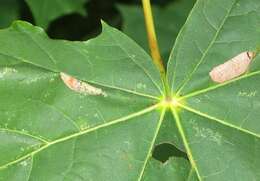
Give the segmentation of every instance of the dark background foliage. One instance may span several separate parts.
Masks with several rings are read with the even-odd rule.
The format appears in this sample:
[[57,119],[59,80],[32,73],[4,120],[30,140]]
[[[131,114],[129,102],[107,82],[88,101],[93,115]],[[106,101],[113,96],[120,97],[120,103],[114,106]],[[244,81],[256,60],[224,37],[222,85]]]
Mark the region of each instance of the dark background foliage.
[[[109,24],[121,30],[123,20],[122,16],[119,11],[117,6],[120,4],[133,5],[141,6],[141,0],[90,0],[86,2],[84,7],[86,12],[87,12],[87,16],[83,16],[77,13],[72,13],[58,18],[52,22],[50,24],[47,30],[48,35],[52,38],[60,39],[75,40],[81,40],[90,38],[96,35],[100,32],[101,28],[100,19],[102,19]],[[33,24],[35,24],[34,18],[30,9],[24,0],[0,0],[0,5],[3,8],[8,5],[19,4],[17,8],[18,14],[18,19],[27,21]],[[157,6],[166,6],[170,3],[177,0],[153,0],[152,3]],[[17,7],[12,7],[13,12]]]

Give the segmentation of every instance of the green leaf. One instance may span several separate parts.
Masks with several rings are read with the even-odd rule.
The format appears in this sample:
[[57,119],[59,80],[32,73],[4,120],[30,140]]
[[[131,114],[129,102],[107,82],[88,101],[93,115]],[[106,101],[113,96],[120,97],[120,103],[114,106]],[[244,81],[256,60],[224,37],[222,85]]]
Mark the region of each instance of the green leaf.
[[[160,7],[153,4],[153,13],[156,31],[162,56],[165,61],[168,59],[171,49],[177,36],[179,31],[183,25],[186,19],[189,12],[196,1],[194,0],[179,0],[181,1],[174,2],[170,4],[165,7]],[[142,7],[140,6],[119,5],[118,7],[122,14],[124,20],[122,29],[124,33],[125,33],[132,38],[141,46],[148,52],[150,52],[148,45],[148,43],[145,26]]]
[[62,0],[64,1],[58,0],[40,0],[42,1],[36,0],[26,0],[32,12],[36,22],[36,24],[44,28],[45,29],[47,29],[50,22],[61,16],[72,13],[76,12],[82,14],[82,15],[86,15],[86,13],[84,9],[84,4],[85,4],[87,0]]
[[[85,42],[80,42],[58,41],[50,40],[41,28],[34,27],[27,23],[19,22],[14,24],[11,28],[1,31],[0,38],[3,43],[1,46],[0,52],[3,57],[8,57],[55,72],[64,72],[81,80],[87,81],[91,83],[100,85],[150,97],[159,96],[162,92],[162,84],[156,68],[151,62],[152,62],[151,58],[132,41],[122,34],[106,25],[103,26],[103,33],[96,39]],[[129,73],[129,68],[134,69]],[[15,42],[10,40],[17,40]]]
[[248,1],[244,0],[199,0],[189,16],[187,21],[178,37],[168,64],[168,77],[170,82],[172,93],[178,98],[178,103],[182,110],[173,109],[177,126],[182,136],[185,147],[191,162],[201,180],[259,180],[260,162],[259,156],[260,152],[260,128],[258,123],[259,119],[260,91],[259,85],[260,81],[259,56],[256,57],[249,70],[246,74],[222,84],[216,84],[210,79],[209,72],[216,66],[230,59],[240,53],[246,51],[257,51],[260,44],[260,33],[259,29],[260,25],[260,2],[257,0]]
[[[0,136],[2,141],[0,147],[0,180],[75,180],[82,178],[89,180],[107,180],[109,175],[110,180],[140,180],[144,171],[161,124],[163,119],[164,111],[159,111],[159,97],[162,93],[162,84],[158,73],[149,56],[132,41],[116,30],[104,24],[102,34],[98,37],[86,42],[72,42],[60,40],[50,40],[41,29],[24,22],[16,22],[8,29],[0,31],[1,44],[0,49],[0,115],[1,119],[0,126]],[[82,94],[69,89],[60,78],[60,72],[64,72],[101,89],[107,96],[98,96]]]
[[223,1],[207,1],[198,1],[180,34],[174,47],[172,55],[170,58],[168,66],[168,75],[170,83],[172,86],[172,91],[184,94],[214,85],[207,74],[213,67],[222,63],[228,60],[241,52],[250,50],[255,51],[260,45],[260,40],[259,19],[260,15],[259,10],[259,2],[255,0],[249,2],[242,0],[237,1],[233,0],[227,2]]
[[[95,180],[100,181],[128,180],[132,181],[170,179],[174,177],[178,180],[259,180],[260,166],[260,129],[258,122],[260,104],[259,87],[259,54],[254,60],[246,74],[222,84],[216,84],[210,80],[209,70],[244,51],[256,51],[260,43],[259,19],[260,15],[260,2],[256,0],[198,0],[187,21],[178,37],[170,59],[167,74],[172,95],[166,95],[158,71],[145,51],[125,35],[103,23],[102,33],[96,38],[85,42],[54,40],[49,39],[42,29],[27,23],[18,21],[9,28],[0,31],[0,140],[0,180]],[[163,165],[151,157],[155,144],[169,142],[180,149],[184,146],[191,165],[183,159],[171,159]],[[81,81],[80,86],[85,83],[93,89],[102,91],[102,94],[94,95],[88,92],[84,93],[71,89],[65,85],[60,75],[61,71]]]
[[177,126],[176,126],[174,118],[171,112],[169,111],[167,111],[164,117],[164,119],[157,137],[156,140],[156,145],[162,144],[165,143],[171,144],[173,145],[181,151],[185,152],[185,149],[183,144],[182,139],[179,133]]

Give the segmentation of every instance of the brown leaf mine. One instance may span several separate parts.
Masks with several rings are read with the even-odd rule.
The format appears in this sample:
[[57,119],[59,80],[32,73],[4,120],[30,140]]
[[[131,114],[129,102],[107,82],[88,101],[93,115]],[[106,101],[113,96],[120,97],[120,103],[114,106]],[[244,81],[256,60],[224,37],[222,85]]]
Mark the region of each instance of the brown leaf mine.
[[78,80],[77,79],[62,72],[60,74],[61,78],[67,87],[76,92],[81,93],[88,95],[101,95],[105,97],[108,95],[100,89],[93,86],[85,82]]
[[214,82],[221,83],[231,80],[243,74],[247,71],[252,59],[253,59],[254,55],[254,52],[243,52],[238,55],[222,64],[215,67],[211,70],[209,74],[211,78]]

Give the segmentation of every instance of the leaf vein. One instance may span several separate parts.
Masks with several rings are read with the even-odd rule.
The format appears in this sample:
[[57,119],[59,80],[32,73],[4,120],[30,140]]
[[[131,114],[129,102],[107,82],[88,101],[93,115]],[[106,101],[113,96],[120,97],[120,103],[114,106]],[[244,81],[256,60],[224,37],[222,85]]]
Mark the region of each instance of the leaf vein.
[[244,79],[249,78],[253,76],[259,75],[260,74],[260,70],[258,71],[252,72],[239,77],[231,80],[224,83],[215,85],[207,88],[192,92],[186,95],[182,96],[179,100],[181,100],[193,97],[198,95],[204,93],[215,90],[216,89],[221,88],[225,86],[230,85],[230,84]]
[[174,123],[176,124],[183,141],[185,148],[187,152],[188,157],[191,163],[191,166],[195,169],[197,176],[200,181],[202,181],[202,179],[198,170],[198,168],[194,158],[193,157],[191,150],[189,146],[189,144],[185,134],[184,130],[182,126],[181,121],[177,112],[174,108],[174,107],[171,106],[171,111],[174,117],[176,122]]
[[258,139],[260,139],[260,134],[255,133],[241,127],[239,127],[233,124],[225,122],[224,120],[217,118],[213,116],[211,116],[205,113],[199,111],[190,107],[186,106],[182,104],[179,104],[179,106],[187,110],[188,111],[189,111],[196,114],[208,119],[211,120],[215,121],[225,126],[227,126],[231,128],[235,129],[242,132],[255,137]]
[[139,176],[138,179],[138,181],[141,181],[142,177],[143,179],[144,172],[150,157],[151,157],[152,152],[153,148],[154,145],[160,129],[162,124],[163,119],[165,114],[166,109],[165,108],[162,112],[157,125],[155,133],[153,138],[149,149],[143,165]]
[[36,139],[46,144],[50,142],[45,138],[34,135],[24,132],[20,130],[15,130],[7,128],[0,128],[0,131],[12,132],[15,133],[26,136]]
[[139,68],[143,70],[143,71],[153,83],[160,92],[160,93],[164,93],[163,92],[160,87],[153,79],[149,73],[148,73],[144,67],[135,61],[133,57],[132,58],[130,54],[129,56],[129,54],[125,49],[114,37],[112,33],[110,33],[111,38],[117,43],[118,47],[120,47],[122,51],[124,51],[130,58],[134,64],[136,64]]
[[38,149],[31,152],[19,158],[9,162],[3,165],[0,165],[0,170],[4,169],[14,164],[18,163],[23,160],[40,152],[55,144],[69,140],[73,138],[76,138],[82,135],[95,131],[99,129],[108,127],[119,123],[124,122],[128,120],[147,113],[152,111],[156,109],[160,104],[156,104],[154,105],[149,107],[138,112],[136,112],[118,119],[116,119],[112,121],[90,128],[80,132],[72,134],[48,143]]

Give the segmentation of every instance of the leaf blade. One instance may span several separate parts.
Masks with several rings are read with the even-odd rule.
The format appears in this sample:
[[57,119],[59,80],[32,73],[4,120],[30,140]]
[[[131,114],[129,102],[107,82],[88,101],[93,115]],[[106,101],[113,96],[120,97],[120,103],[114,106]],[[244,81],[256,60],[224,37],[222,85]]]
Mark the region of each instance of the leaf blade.
[[[239,1],[231,1],[227,2],[215,1],[217,2],[209,1],[198,1],[192,11],[182,31],[179,36],[174,48],[172,57],[169,63],[168,77],[172,86],[172,91],[181,95],[213,85],[209,78],[205,77],[213,67],[222,63],[233,57],[237,54],[249,50],[255,50],[259,44],[259,32],[256,30],[259,23],[257,19],[260,15],[255,9],[259,8],[258,1],[251,1],[248,6],[246,1],[241,0]],[[239,15],[244,11],[249,12],[245,14]],[[182,49],[186,49],[189,51],[184,53]],[[247,24],[247,26],[240,26],[243,24]],[[190,66],[184,68],[185,64]],[[234,29],[239,29],[239,31],[234,31]],[[201,75],[206,75],[202,79]],[[199,27],[202,31],[197,30]],[[228,48],[232,45],[232,49]],[[250,5],[255,4],[255,7]],[[218,13],[223,11],[225,13]]]
[[[10,28],[1,31],[1,38],[4,45],[1,48],[0,54],[16,59],[23,62],[32,64],[54,72],[64,72],[79,79],[103,86],[107,86],[112,88],[134,92],[147,94],[155,97],[161,95],[163,86],[157,69],[152,63],[151,58],[132,41],[124,35],[120,33],[116,30],[103,23],[103,33],[95,39],[84,42],[74,42],[54,40],[50,40],[41,28],[35,27],[27,23],[20,22],[18,21]],[[136,67],[135,72],[129,72],[128,67]],[[134,74],[138,78],[135,80],[129,78]],[[20,40],[14,44],[11,40]],[[106,66],[112,73],[106,71]],[[27,48],[26,44],[30,44],[31,46]],[[4,38],[6,37],[13,37],[10,39]],[[94,70],[94,65],[98,67]],[[137,70],[137,68],[143,70],[141,71]],[[117,38],[113,38],[113,36],[117,36]],[[127,45],[123,43],[127,41]],[[17,49],[13,49],[14,45]],[[30,54],[33,50],[34,54]]]

